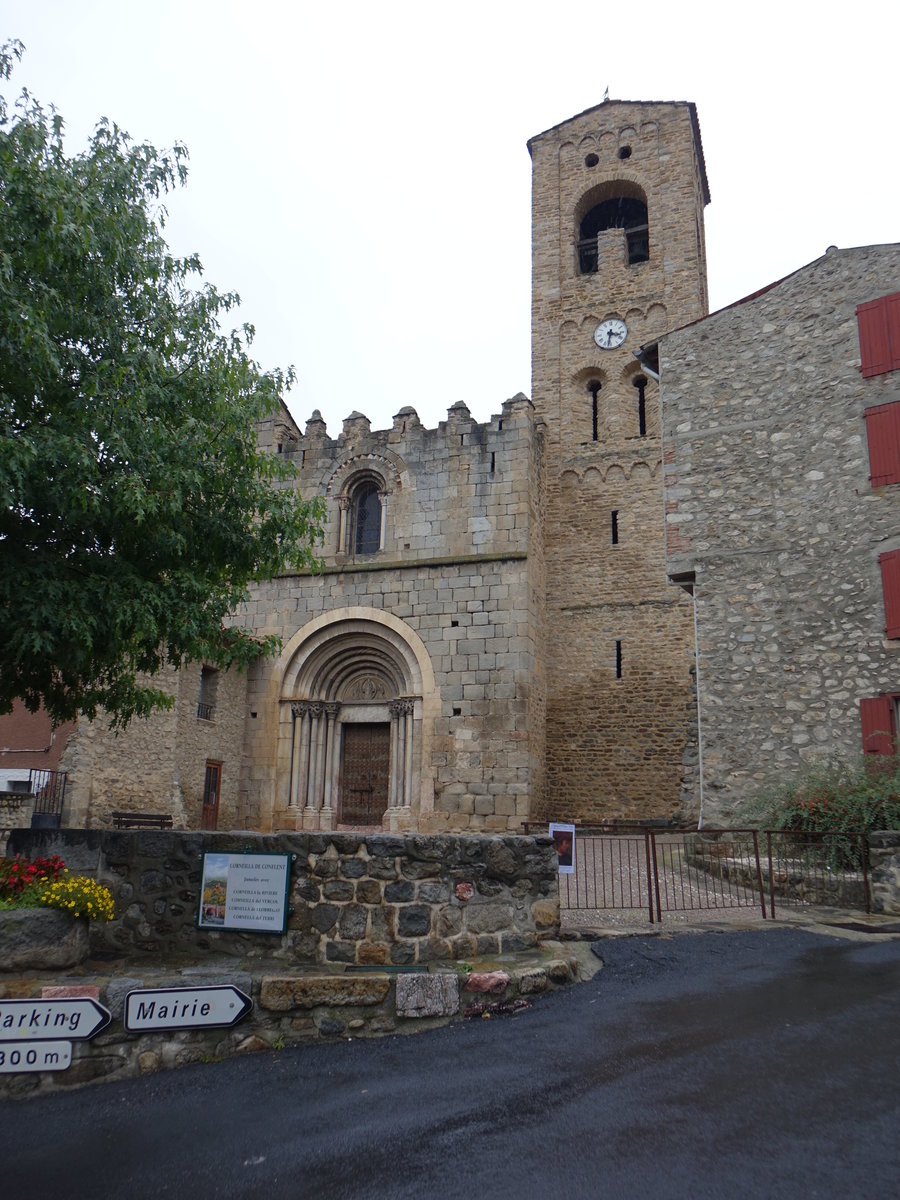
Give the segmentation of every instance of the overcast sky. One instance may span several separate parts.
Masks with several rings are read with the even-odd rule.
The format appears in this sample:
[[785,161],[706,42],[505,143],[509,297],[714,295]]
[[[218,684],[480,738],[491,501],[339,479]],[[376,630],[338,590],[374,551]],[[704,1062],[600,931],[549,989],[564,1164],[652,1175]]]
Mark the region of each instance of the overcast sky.
[[363,411],[379,429],[407,404],[431,427],[460,399],[483,421],[517,391],[530,394],[530,163],[526,139],[597,103],[608,86],[613,99],[696,101],[713,203],[706,210],[711,305],[716,309],[820,256],[827,247],[900,241],[896,65],[900,4],[869,0],[847,5],[796,3],[609,3],[460,0],[448,5],[400,0],[237,4],[224,0],[159,0],[147,5],[118,0],[6,0],[1,38],[20,37],[27,51],[12,80],[63,113],[69,153],[78,150],[101,115],[163,148],[182,140],[192,155],[188,186],[169,201],[168,241],[176,252],[198,251],[211,282],[242,295],[241,318],[256,325],[255,354],[264,367],[296,365],[298,380],[287,401],[300,424],[318,407],[335,437],[350,411]]

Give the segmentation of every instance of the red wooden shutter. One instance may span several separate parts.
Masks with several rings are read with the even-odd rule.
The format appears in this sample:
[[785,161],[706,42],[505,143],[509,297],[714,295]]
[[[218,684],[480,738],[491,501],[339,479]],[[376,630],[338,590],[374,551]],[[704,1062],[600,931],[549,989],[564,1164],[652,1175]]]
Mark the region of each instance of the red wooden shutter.
[[881,567],[886,625],[886,634],[888,638],[900,638],[900,549],[879,555],[879,563]]
[[894,702],[892,696],[881,695],[860,699],[860,712],[864,753],[871,754],[891,755],[895,753],[896,745],[895,738],[896,730]]
[[861,360],[861,370],[864,377],[869,377],[900,368],[900,292],[862,304],[857,307]]
[[866,421],[871,482],[873,487],[900,482],[900,402],[892,402],[867,409],[864,414]]

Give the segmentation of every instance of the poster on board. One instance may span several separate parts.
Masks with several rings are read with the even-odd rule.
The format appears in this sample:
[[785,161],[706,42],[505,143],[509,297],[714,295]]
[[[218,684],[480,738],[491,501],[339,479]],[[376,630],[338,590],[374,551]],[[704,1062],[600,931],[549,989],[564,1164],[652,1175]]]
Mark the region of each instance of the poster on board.
[[204,853],[200,897],[197,919],[197,928],[259,932],[283,933],[287,925],[291,856],[283,854],[225,853]]
[[562,823],[549,823],[549,834],[556,844],[559,863],[559,874],[574,874],[575,868],[575,836],[576,828],[574,824]]

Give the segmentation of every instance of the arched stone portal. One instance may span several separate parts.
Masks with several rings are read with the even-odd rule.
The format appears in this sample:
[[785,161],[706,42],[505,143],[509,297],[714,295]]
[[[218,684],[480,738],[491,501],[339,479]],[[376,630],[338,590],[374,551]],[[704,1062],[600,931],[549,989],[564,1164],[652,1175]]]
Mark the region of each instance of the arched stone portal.
[[392,615],[355,607],[311,621],[288,645],[279,706],[278,780],[279,808],[295,813],[296,827],[310,830],[374,826],[395,830],[415,828],[423,814],[433,811],[433,781],[430,770],[433,717],[438,703],[430,661],[422,641],[408,625]]

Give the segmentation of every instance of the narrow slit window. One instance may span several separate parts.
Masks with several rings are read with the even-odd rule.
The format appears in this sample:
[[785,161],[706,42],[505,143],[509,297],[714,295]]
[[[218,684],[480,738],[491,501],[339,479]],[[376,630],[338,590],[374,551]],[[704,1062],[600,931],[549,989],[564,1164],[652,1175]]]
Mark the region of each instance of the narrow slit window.
[[601,383],[596,380],[592,380],[587,385],[587,389],[592,399],[591,405],[592,439],[595,442],[599,440],[599,393],[601,389]]
[[617,639],[616,642],[616,678],[618,679],[622,678],[622,641]]
[[611,510],[611,540],[613,545],[617,545],[619,540],[618,514],[618,510]]
[[642,375],[637,375],[633,381],[633,385],[638,393],[638,426],[639,436],[645,437],[647,433],[646,412],[646,394],[647,379]]

